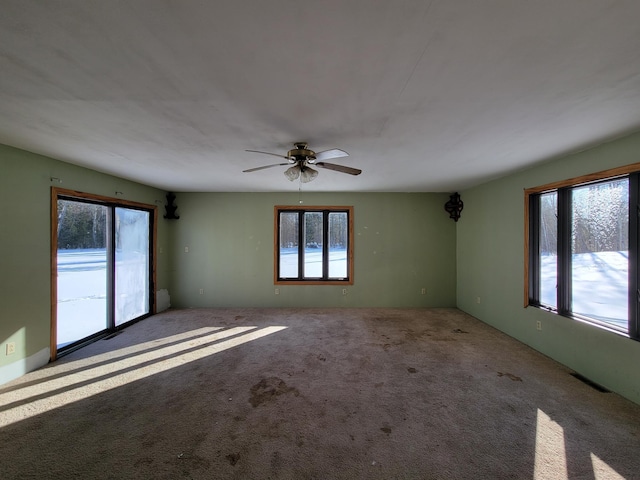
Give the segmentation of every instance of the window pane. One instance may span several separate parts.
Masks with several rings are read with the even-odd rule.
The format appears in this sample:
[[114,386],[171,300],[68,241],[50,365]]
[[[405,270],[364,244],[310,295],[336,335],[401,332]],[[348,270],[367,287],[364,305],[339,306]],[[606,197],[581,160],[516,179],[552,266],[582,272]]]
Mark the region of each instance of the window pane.
[[348,234],[348,220],[346,212],[330,212],[329,217],[328,226],[329,230],[328,234],[329,246],[329,278],[347,278],[347,256]]
[[57,204],[58,221],[57,280],[57,349],[107,329],[107,233],[109,226],[108,208],[104,206],[68,200],[58,199]]
[[299,243],[298,238],[298,212],[280,212],[279,252],[279,278],[298,278],[298,247]]
[[540,302],[545,305],[557,308],[557,245],[558,241],[557,234],[557,192],[552,192],[540,195],[540,219],[539,238],[540,272]]
[[572,257],[572,288],[571,311],[622,328],[626,331],[628,326],[628,268],[629,196],[628,179],[620,179],[612,181],[577,187],[572,190]]
[[149,313],[149,273],[150,251],[149,231],[150,225],[150,213],[146,211],[117,207],[115,211],[115,325],[117,326]]
[[322,278],[322,267],[323,263],[322,252],[323,222],[323,216],[322,212],[305,212],[304,217],[304,239],[305,243],[304,254],[304,278]]

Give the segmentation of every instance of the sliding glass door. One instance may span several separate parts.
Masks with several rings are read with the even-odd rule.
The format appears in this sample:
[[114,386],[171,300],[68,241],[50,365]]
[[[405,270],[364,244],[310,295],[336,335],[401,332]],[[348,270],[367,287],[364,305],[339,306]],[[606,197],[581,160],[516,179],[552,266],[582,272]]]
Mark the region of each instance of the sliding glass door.
[[53,219],[55,248],[53,252],[56,283],[54,287],[55,314],[52,319],[52,350],[55,354],[111,332],[123,325],[152,313],[153,297],[153,224],[155,217],[155,208],[121,203],[114,199],[107,199],[93,195],[79,196],[66,196],[63,189],[56,189],[52,198],[54,205]]

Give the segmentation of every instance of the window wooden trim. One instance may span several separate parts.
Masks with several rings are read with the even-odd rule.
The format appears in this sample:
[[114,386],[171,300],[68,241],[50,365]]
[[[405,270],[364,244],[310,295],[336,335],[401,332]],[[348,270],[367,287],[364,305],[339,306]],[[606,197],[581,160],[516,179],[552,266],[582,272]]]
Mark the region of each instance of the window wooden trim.
[[156,298],[155,291],[156,287],[157,255],[157,230],[158,210],[157,206],[138,202],[56,187],[51,187],[51,195],[50,214],[51,218],[50,235],[50,266],[51,276],[50,281],[51,303],[50,316],[51,320],[50,337],[50,361],[54,361],[57,357],[57,247],[57,231],[58,227],[57,202],[60,197],[82,200],[91,200],[112,206],[137,208],[146,210],[151,213],[151,219],[153,223],[151,243],[151,284],[149,288],[149,294],[151,298],[150,315],[156,314]]
[[[354,206],[288,206],[276,205],[274,208],[274,225],[273,229],[274,235],[274,243],[273,247],[274,255],[273,259],[274,285],[353,285],[354,281],[354,229],[353,227],[354,219],[353,215],[354,211]],[[347,268],[348,280],[282,280],[278,278],[279,240],[278,221],[279,211],[294,211],[347,211],[349,219],[348,226],[348,245]]]

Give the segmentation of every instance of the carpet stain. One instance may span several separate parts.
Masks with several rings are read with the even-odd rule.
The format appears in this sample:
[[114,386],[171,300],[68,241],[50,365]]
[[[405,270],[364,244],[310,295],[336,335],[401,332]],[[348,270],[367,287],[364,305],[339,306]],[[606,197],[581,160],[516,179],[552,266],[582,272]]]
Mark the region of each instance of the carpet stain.
[[392,429],[388,427],[383,427],[379,429],[388,435],[390,435],[392,431]]
[[[210,468],[211,464],[210,460],[201,456],[189,453],[184,452],[177,455],[177,460],[184,468],[195,469],[203,469],[205,470]],[[189,473],[186,470],[185,473]]]
[[272,470],[277,471],[281,469],[283,465],[282,457],[278,451],[274,451],[271,457],[271,466]]
[[240,458],[240,454],[238,453],[234,453],[226,455],[226,459],[229,461],[230,465],[235,466],[239,460]]
[[421,339],[426,336],[431,336],[429,332],[427,330],[421,331],[417,331],[417,332],[411,329],[406,329],[408,330],[403,330],[405,336],[408,340],[417,341]]
[[235,316],[235,321],[240,321],[245,319],[245,317],[243,316]]
[[322,361],[326,361],[326,357],[324,355],[320,354],[317,357],[318,360]]
[[513,381],[518,381],[522,382],[522,379],[519,377],[510,373],[506,372],[507,373],[497,372],[497,375],[500,377],[505,376]]
[[418,371],[414,368],[412,367],[408,367],[410,368],[407,368],[407,371],[410,373],[415,373]]
[[452,330],[453,333],[463,334],[470,333],[459,328],[457,329]]
[[296,388],[287,386],[287,384],[281,379],[277,377],[268,377],[270,378],[263,379],[250,389],[251,396],[249,401],[254,408],[269,401],[273,401],[277,397],[284,394],[292,394],[295,396],[299,396],[299,392]]
[[148,465],[146,466],[153,464],[154,461],[153,458],[149,457],[143,457],[135,461],[134,466],[137,467],[143,465]]

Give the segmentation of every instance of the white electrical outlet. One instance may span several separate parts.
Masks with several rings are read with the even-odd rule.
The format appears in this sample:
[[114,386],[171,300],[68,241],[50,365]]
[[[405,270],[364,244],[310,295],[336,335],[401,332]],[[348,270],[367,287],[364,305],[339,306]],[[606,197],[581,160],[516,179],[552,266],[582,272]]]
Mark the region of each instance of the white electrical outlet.
[[476,303],[479,304],[481,303],[481,297],[478,296],[476,299]]
[[347,295],[348,292],[346,288],[344,289],[342,289],[342,293],[343,295]]
[[189,252],[189,247],[187,246],[184,247],[184,252],[187,253]]
[[15,353],[15,342],[10,342],[6,344],[6,355],[11,355]]
[[421,290],[421,294],[424,295],[426,294],[426,289],[424,286]]
[[199,292],[200,295],[203,295],[204,294],[204,290],[202,289],[200,289]]
[[536,329],[540,331],[541,329],[542,331],[542,328],[541,321],[536,321]]
[[274,294],[277,295],[281,294],[280,293],[280,292],[279,288],[275,288]]

